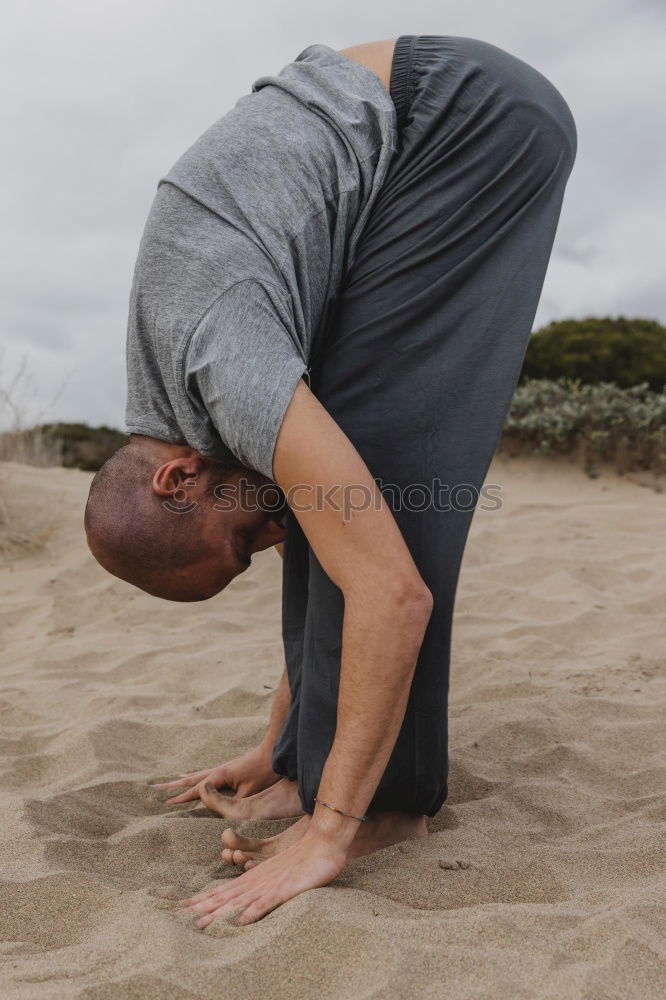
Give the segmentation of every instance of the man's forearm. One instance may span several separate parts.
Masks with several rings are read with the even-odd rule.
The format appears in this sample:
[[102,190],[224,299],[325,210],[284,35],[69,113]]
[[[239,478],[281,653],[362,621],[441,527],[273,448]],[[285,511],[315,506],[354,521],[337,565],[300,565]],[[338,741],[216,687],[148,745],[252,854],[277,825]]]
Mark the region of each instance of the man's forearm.
[[271,757],[275,743],[290,707],[291,696],[287,672],[285,667],[273,701],[267,730],[259,745],[259,747],[266,756]]
[[[365,462],[333,418],[302,381],[296,388],[280,428],[273,461],[276,482],[288,498],[298,488],[298,505],[292,508],[318,562],[345,599],[336,734],[319,783],[317,797],[353,815],[362,815],[371,801],[394,746],[405,711],[413,673],[432,608],[432,597],[416,566],[400,530]],[[307,833],[309,842],[321,836],[330,852],[334,841],[344,852],[358,829],[358,823],[317,804]],[[320,503],[321,490],[327,502]]]
[[[265,756],[271,757],[276,740],[290,707],[291,696],[287,672],[285,667],[272,705],[267,731],[259,744],[259,748]],[[283,559],[284,543],[278,543],[274,547],[277,554]]]
[[[364,814],[386,767],[403,720],[414,670],[432,606],[431,594],[424,588],[392,599],[369,599],[365,597],[345,601],[342,654],[337,723],[335,738],[320,781],[318,798],[358,817]],[[359,824],[316,804],[313,820],[313,829],[342,843],[350,844]]]

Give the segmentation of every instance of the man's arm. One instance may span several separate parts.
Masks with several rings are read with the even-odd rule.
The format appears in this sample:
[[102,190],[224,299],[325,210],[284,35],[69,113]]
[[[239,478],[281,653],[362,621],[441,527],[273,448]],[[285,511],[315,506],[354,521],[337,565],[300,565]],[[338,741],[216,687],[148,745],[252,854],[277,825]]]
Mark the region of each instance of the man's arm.
[[286,667],[282,674],[272,705],[268,726],[265,734],[257,748],[266,758],[267,763],[270,763],[275,743],[289,711],[291,696]]
[[[432,607],[432,597],[419,574],[396,523],[368,469],[353,445],[303,382],[296,389],[278,436],[274,459],[275,482],[282,488],[321,566],[344,595],[344,617],[336,735],[321,778],[317,797],[355,815],[364,815],[393,749],[404,715],[413,673]],[[316,804],[311,829],[347,846],[354,837],[359,824]],[[339,511],[331,504],[314,503],[316,486],[340,505]],[[345,511],[345,500],[364,507]]]

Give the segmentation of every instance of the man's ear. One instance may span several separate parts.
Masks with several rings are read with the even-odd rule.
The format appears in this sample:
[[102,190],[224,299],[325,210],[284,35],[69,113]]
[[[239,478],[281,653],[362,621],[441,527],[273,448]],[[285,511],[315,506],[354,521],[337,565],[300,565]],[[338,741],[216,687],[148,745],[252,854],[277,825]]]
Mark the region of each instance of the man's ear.
[[164,497],[171,497],[177,489],[181,489],[186,485],[188,480],[195,480],[205,467],[206,461],[202,456],[196,453],[186,456],[180,456],[162,464],[155,472],[152,483],[153,490],[158,495]]

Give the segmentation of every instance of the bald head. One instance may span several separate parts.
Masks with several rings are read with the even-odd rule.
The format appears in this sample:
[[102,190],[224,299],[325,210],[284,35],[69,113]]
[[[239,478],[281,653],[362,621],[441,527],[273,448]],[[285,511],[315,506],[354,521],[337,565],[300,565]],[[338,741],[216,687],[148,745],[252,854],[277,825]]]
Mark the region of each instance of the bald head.
[[[271,482],[262,475],[244,467],[207,458],[188,446],[168,443],[142,435],[131,435],[130,443],[119,450],[106,462],[93,479],[85,513],[85,527],[89,546],[96,559],[107,571],[153,595],[175,601],[200,601],[215,595],[250,565],[252,554],[284,540],[287,531],[270,512],[247,500],[253,489]],[[219,486],[224,486],[224,495],[216,493]]]
[[[89,546],[100,564],[114,575],[154,595],[174,600],[197,600],[210,596],[203,586],[198,586],[193,568],[211,558],[213,554],[203,531],[203,512],[199,505],[183,513],[176,504],[170,504],[153,489],[153,479],[163,457],[158,448],[145,444],[130,443],[117,451],[102,467],[93,479],[85,512],[85,525]],[[189,577],[193,585],[185,586]]]

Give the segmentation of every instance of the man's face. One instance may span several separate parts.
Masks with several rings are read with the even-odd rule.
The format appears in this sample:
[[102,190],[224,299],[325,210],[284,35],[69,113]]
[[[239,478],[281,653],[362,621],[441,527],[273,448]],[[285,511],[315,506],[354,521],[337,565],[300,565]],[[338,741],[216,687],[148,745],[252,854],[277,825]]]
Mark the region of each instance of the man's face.
[[[162,584],[170,594],[181,591],[183,600],[202,600],[214,596],[251,565],[251,555],[284,541],[287,532],[280,519],[287,512],[277,510],[281,496],[275,486],[259,474],[244,469],[225,476],[222,483],[214,462],[209,464],[195,476],[183,481],[183,485],[161,503],[165,516],[188,518],[196,511],[196,530],[208,553],[192,565],[173,569]],[[155,595],[160,596],[160,583],[156,581]]]

